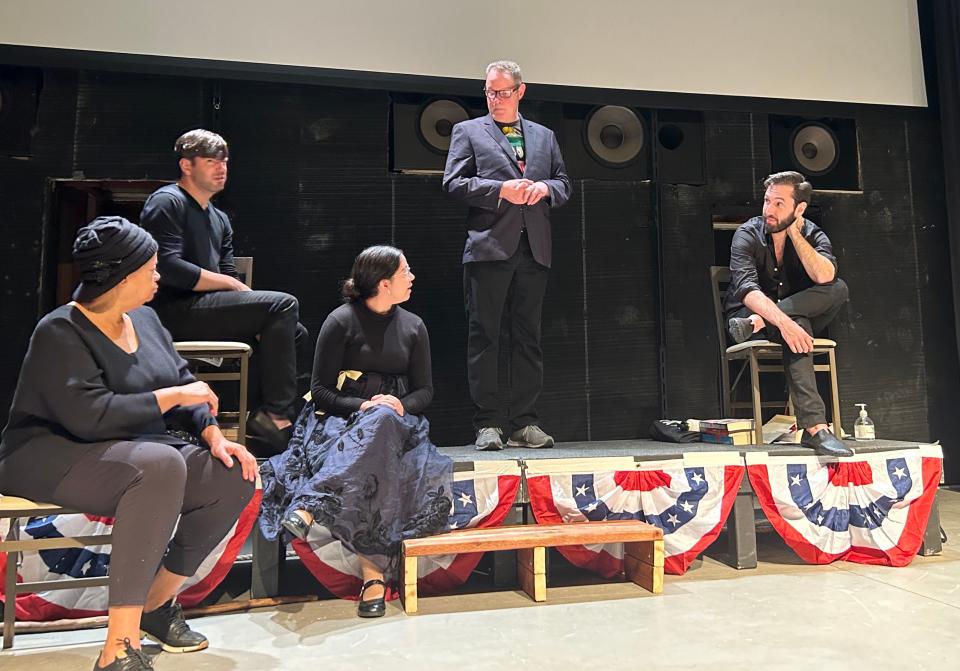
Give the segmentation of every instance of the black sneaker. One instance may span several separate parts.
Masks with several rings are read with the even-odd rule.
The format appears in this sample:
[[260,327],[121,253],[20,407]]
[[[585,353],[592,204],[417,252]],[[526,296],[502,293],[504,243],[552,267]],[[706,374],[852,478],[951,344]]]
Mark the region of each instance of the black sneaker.
[[99,666],[99,657],[94,666],[94,671],[149,671],[153,669],[151,662],[141,650],[132,647],[129,639],[124,639],[124,650],[118,651],[113,662],[105,667]]
[[208,641],[206,637],[199,633],[192,630],[184,619],[181,606],[172,599],[155,610],[148,613],[144,612],[141,617],[140,629],[142,634],[161,645],[164,652],[179,653],[199,651],[208,647]]
[[537,448],[550,448],[554,446],[554,439],[543,431],[538,425],[528,425],[513,432],[510,437],[507,443],[508,447]]

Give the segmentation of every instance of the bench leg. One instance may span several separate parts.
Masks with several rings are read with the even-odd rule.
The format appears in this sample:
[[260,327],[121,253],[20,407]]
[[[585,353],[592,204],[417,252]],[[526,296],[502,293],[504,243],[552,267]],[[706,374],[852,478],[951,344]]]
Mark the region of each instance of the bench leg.
[[258,523],[252,532],[253,538],[251,573],[251,599],[276,597],[280,592],[279,583],[281,570],[286,560],[286,548],[279,540],[269,541],[263,536]]
[[940,554],[942,551],[942,546],[940,532],[940,517],[938,499],[938,493],[933,501],[922,545],[918,554],[921,556],[928,556]]
[[[19,552],[8,552],[4,587],[3,636],[2,649],[7,649],[13,647],[16,605],[16,583],[17,565],[19,557]],[[19,540],[19,519],[11,519],[7,540],[14,541]]]
[[542,602],[546,600],[546,576],[545,547],[535,547],[517,550],[517,571],[521,587],[534,602]]
[[664,547],[663,540],[628,543],[624,543],[624,557],[626,577],[636,584],[655,594],[661,594],[663,587]]
[[418,574],[417,561],[417,557],[409,557],[403,556],[401,565],[400,598],[405,614],[412,614],[416,613],[418,609],[417,596],[417,578]]

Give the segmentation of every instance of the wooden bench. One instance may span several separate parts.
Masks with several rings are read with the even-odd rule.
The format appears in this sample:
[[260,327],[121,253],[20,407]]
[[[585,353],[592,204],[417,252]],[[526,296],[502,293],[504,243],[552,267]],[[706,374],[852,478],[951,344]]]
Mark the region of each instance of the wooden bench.
[[403,541],[400,599],[407,614],[417,613],[417,558],[423,556],[492,551],[517,550],[517,572],[522,589],[536,602],[546,601],[546,547],[616,543],[624,543],[625,574],[629,580],[655,594],[661,593],[663,584],[664,546],[662,530],[652,525],[633,520],[546,525],[520,525],[455,531],[440,535]]
[[7,564],[4,579],[3,638],[2,649],[13,647],[15,629],[16,595],[44,591],[104,586],[108,584],[108,577],[91,577],[17,584],[17,570],[20,554],[26,551],[37,551],[54,549],[81,548],[111,544],[111,534],[33,539],[20,539],[20,518],[65,514],[73,512],[52,504],[6,495],[0,495],[0,520],[10,519],[10,528],[5,538],[0,536],[0,554],[7,554]]

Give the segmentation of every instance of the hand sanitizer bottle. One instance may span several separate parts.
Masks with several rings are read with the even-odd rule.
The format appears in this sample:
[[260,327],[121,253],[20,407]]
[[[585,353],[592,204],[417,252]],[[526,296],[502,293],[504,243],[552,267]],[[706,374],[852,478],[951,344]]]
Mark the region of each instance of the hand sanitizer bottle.
[[875,427],[874,423],[868,416],[866,409],[866,404],[854,404],[860,407],[859,416],[856,420],[854,426],[854,438],[859,441],[875,440]]

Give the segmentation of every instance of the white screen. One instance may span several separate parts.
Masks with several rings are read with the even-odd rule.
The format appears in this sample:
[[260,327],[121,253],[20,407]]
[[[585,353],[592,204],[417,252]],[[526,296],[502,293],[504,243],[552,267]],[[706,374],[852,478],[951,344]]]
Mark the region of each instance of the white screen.
[[343,3],[318,0],[96,0],[3,0],[0,4],[0,43],[44,47],[473,79],[480,83],[487,62],[504,58],[520,62],[527,82],[587,87],[917,106],[926,106],[916,0],[594,0],[588,3],[565,0],[481,0],[352,0]]

